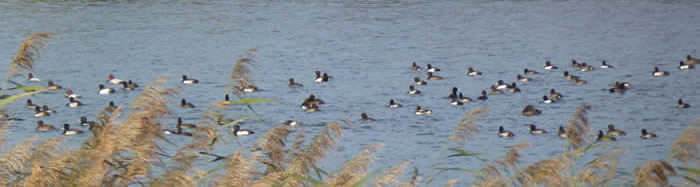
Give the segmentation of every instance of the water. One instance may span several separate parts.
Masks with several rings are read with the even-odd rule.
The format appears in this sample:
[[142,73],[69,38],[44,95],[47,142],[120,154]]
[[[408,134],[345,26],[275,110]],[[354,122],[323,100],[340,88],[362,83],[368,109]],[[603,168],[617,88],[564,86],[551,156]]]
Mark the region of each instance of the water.
[[[264,116],[265,124],[247,124],[245,128],[263,132],[284,120],[295,119],[303,122],[307,135],[316,134],[326,122],[347,119],[357,121],[347,126],[338,150],[330,154],[323,162],[324,169],[332,170],[372,143],[385,143],[371,168],[387,168],[412,159],[425,177],[435,172],[430,169],[444,166],[479,169],[485,162],[473,159],[439,159],[450,154],[445,148],[456,146],[447,140],[455,124],[467,111],[488,106],[490,113],[479,122],[481,133],[466,145],[465,149],[484,153],[487,160],[497,159],[507,151],[509,145],[526,142],[533,146],[523,150],[522,166],[560,153],[566,142],[553,134],[558,126],[566,124],[579,104],[593,105],[589,118],[594,132],[612,123],[629,134],[610,146],[583,157],[583,163],[605,151],[618,147],[629,148],[622,158],[621,170],[630,171],[645,160],[665,159],[669,152],[669,146],[699,113],[697,106],[677,110],[675,102],[679,97],[692,105],[700,105],[697,70],[679,72],[677,63],[688,54],[699,56],[700,36],[700,3],[693,1],[610,1],[590,2],[562,1],[349,1],[241,1],[237,2],[141,1],[103,2],[3,1],[0,25],[0,55],[8,60],[0,68],[4,73],[23,38],[34,32],[50,32],[56,34],[43,53],[34,73],[44,81],[50,79],[81,94],[86,107],[75,109],[65,107],[64,93],[46,94],[30,97],[36,102],[57,109],[59,113],[43,120],[50,124],[77,123],[81,114],[93,118],[110,100],[127,107],[139,92],[120,93],[109,96],[97,96],[97,86],[111,73],[122,79],[132,79],[143,85],[163,75],[170,76],[169,87],[176,87],[182,73],[200,79],[202,84],[184,87],[172,104],[173,114],[164,120],[172,126],[178,116],[195,123],[206,106],[223,97],[233,63],[248,48],[258,49],[252,76],[262,91],[248,96],[278,100],[280,103],[255,105],[255,109]],[[519,84],[523,93],[491,96],[488,101],[468,103],[460,107],[448,106],[445,98],[454,85],[471,98],[501,78],[510,83],[523,68],[534,69],[542,73],[530,76],[536,81]],[[6,107],[13,116],[29,120],[13,123],[7,138],[9,147],[29,136],[56,137],[59,133],[35,133],[31,110],[24,109],[23,100]],[[409,70],[412,61],[422,66],[428,62],[443,69],[438,74],[446,79],[416,87],[425,93],[416,97],[406,94],[414,76],[425,78],[425,74]],[[598,66],[603,59],[618,68],[576,73],[568,64],[572,58]],[[326,101],[319,113],[304,113],[297,105],[311,93]],[[632,89],[621,96],[601,91],[614,81],[632,82]],[[449,171],[439,177],[436,184],[455,178],[462,184],[471,184],[471,175]],[[565,95],[563,102],[547,105],[539,102],[551,87]],[[589,82],[583,86],[576,86],[560,76],[565,69]],[[314,70],[327,72],[336,78],[325,84],[313,84]],[[544,111],[539,117],[523,117],[519,111],[529,103]],[[553,133],[533,137],[526,129],[529,122]],[[499,125],[516,133],[516,138],[505,139],[495,136]],[[649,76],[654,65],[671,72],[670,77],[654,78]],[[641,141],[638,135],[641,128],[657,133],[660,138]],[[432,109],[432,116],[415,116],[412,109],[417,105]],[[470,66],[485,73],[483,77],[471,78],[465,77],[465,69]],[[191,110],[179,109],[176,104],[182,97],[199,107]],[[216,152],[229,155],[238,145],[229,141]],[[246,110],[235,108],[224,112],[229,119],[246,114]],[[287,78],[294,78],[306,86],[301,89],[288,89]],[[550,60],[562,69],[546,72],[542,67],[544,60]],[[77,146],[86,136],[75,136],[67,139],[66,146]],[[361,112],[367,112],[377,122],[357,122]],[[384,108],[390,98],[404,105],[401,109]],[[242,145],[251,146],[258,136],[240,138]],[[187,141],[185,137],[171,137],[178,142]],[[176,145],[164,145],[166,150],[173,151]]]

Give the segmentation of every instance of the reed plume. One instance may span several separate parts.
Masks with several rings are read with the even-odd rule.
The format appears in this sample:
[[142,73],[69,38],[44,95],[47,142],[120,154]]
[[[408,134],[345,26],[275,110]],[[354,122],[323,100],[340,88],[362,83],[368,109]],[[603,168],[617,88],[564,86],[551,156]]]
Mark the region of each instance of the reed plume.
[[256,144],[257,147],[262,149],[266,153],[267,157],[265,160],[261,160],[261,162],[267,165],[267,170],[266,168],[265,173],[282,171],[284,169],[283,162],[285,158],[285,152],[286,138],[290,132],[285,125],[278,125],[264,133],[262,137]]
[[700,121],[696,120],[696,126],[692,126],[685,129],[679,137],[675,140],[671,146],[670,157],[675,160],[679,161],[686,166],[688,166],[692,163],[698,164],[698,145],[700,145],[700,139],[696,138],[700,136],[700,130],[696,127]]
[[590,141],[586,138],[586,134],[590,131],[588,120],[586,116],[586,111],[591,107],[588,105],[582,105],[577,108],[575,113],[574,113],[573,117],[569,122],[567,126],[566,132],[568,143],[570,148],[577,149]]
[[326,184],[330,184],[330,186],[352,186],[358,183],[364,176],[368,174],[367,171],[368,165],[371,163],[375,156],[375,152],[379,149],[383,147],[383,144],[379,143],[378,144],[374,144],[367,148],[363,150],[357,155],[349,161],[345,163],[341,171],[333,176],[328,178]]
[[464,144],[465,140],[470,140],[475,135],[479,133],[479,128],[473,123],[478,122],[480,117],[488,113],[488,109],[484,108],[473,110],[463,116],[461,120],[457,123],[454,129],[454,135],[449,137],[449,139],[454,140],[457,144],[462,145]]
[[399,186],[404,187],[417,187],[420,182],[422,178],[421,177],[419,173],[419,169],[417,167],[413,167],[412,175],[411,176],[409,181],[405,183],[400,184]]
[[36,62],[40,56],[40,49],[46,46],[46,39],[52,38],[53,34],[49,33],[35,33],[27,37],[21,45],[13,59],[8,73],[15,73],[19,70],[25,70],[29,71],[33,70],[34,66]]
[[384,186],[390,186],[398,183],[399,182],[399,178],[402,174],[404,169],[409,166],[412,162],[411,160],[400,163],[400,164],[389,169],[384,172],[382,176],[377,177],[374,181],[375,186],[381,187]]
[[657,186],[659,185],[664,186],[668,186],[669,178],[668,180],[669,175],[676,175],[676,171],[670,164],[665,161],[650,160],[643,163],[640,167],[636,168],[634,173],[636,185],[641,186]]
[[250,186],[251,176],[251,172],[254,168],[251,162],[241,152],[240,148],[232,155],[231,159],[227,165],[227,170],[225,174],[219,176],[219,180],[216,182],[216,186]]
[[15,147],[0,155],[0,180],[6,184],[17,184],[29,173],[28,169],[31,169],[32,165],[31,165],[33,153],[32,149],[32,144],[38,137],[31,137],[26,139],[22,142],[17,144]]
[[491,162],[480,169],[481,175],[474,176],[475,182],[474,186],[504,186],[509,182],[508,176],[504,176],[502,172],[506,172],[517,171],[517,165],[520,161],[520,154],[519,150],[530,146],[526,143],[522,143],[511,146],[510,150],[504,156],[499,159],[491,161]]
[[243,90],[248,87],[254,85],[254,82],[250,76],[250,68],[247,66],[251,66],[255,64],[255,62],[253,59],[257,50],[253,48],[246,50],[243,56],[237,60],[235,64],[231,73],[231,78],[234,82],[230,87],[234,89],[235,93],[239,96],[245,96],[245,92]]

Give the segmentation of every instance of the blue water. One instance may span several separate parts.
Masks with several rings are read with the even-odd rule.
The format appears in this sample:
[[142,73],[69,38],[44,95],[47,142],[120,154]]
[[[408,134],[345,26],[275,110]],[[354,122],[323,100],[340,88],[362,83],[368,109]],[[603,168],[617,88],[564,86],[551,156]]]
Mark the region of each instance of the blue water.
[[[266,123],[260,124],[249,122],[244,127],[258,132],[257,136],[239,137],[240,143],[250,148],[263,132],[284,120],[293,119],[301,121],[308,137],[318,132],[325,123],[342,119],[354,120],[353,124],[344,126],[345,133],[338,146],[323,162],[324,169],[333,171],[361,150],[374,143],[385,143],[371,167],[385,169],[411,159],[425,178],[432,176],[438,167],[459,167],[477,170],[486,163],[475,159],[441,159],[450,154],[447,148],[458,147],[447,139],[455,125],[464,114],[474,109],[487,107],[490,113],[478,123],[480,134],[461,148],[487,154],[481,158],[489,160],[497,159],[505,153],[510,145],[526,142],[532,146],[523,150],[521,166],[560,154],[567,142],[555,135],[556,129],[570,120],[577,105],[590,103],[594,108],[589,112],[592,134],[612,123],[629,134],[609,146],[595,150],[580,159],[584,163],[604,152],[619,147],[628,147],[618,169],[631,172],[642,161],[665,159],[674,140],[699,115],[698,71],[678,71],[678,62],[688,55],[699,56],[700,36],[700,3],[696,1],[601,1],[597,2],[555,1],[258,1],[220,2],[198,1],[85,1],[79,2],[33,1],[1,1],[0,6],[0,57],[7,59],[0,72],[5,72],[20,43],[29,33],[50,32],[56,34],[44,49],[34,73],[45,82],[50,79],[81,94],[85,107],[74,109],[63,106],[67,102],[62,91],[29,97],[36,103],[48,105],[59,112],[42,120],[54,125],[69,123],[77,125],[78,117],[84,115],[92,119],[110,100],[125,108],[138,94],[137,90],[108,96],[97,95],[97,85],[104,82],[110,72],[122,79],[130,79],[144,85],[160,76],[169,76],[168,87],[177,87],[181,74],[199,79],[201,84],[182,87],[170,105],[173,113],[162,121],[172,128],[177,117],[183,117],[188,123],[196,123],[207,105],[223,99],[234,62],[249,48],[258,49],[251,75],[261,91],[248,96],[276,100],[280,102],[253,106]],[[458,87],[465,95],[473,98],[500,79],[512,83],[524,67],[540,71],[533,82],[518,83],[523,93],[492,96],[485,102],[471,102],[459,107],[449,106],[446,97],[452,87]],[[28,120],[11,123],[6,148],[30,136],[49,138],[60,136],[59,132],[39,133],[33,131],[36,121],[21,100],[6,107],[10,115]],[[426,78],[425,73],[409,70],[413,61],[422,66],[428,63],[441,67],[444,80],[428,81],[428,85],[416,87],[424,93],[416,96],[406,94],[414,76]],[[572,58],[598,66],[603,59],[617,68],[579,73],[568,65]],[[318,113],[306,113],[297,107],[311,93],[327,102]],[[434,186],[455,178],[462,185],[472,184],[471,174],[448,172],[438,176]],[[615,81],[630,81],[633,87],[622,96],[601,91]],[[566,96],[558,104],[542,104],[540,99],[552,87]],[[587,81],[587,85],[578,86],[560,76],[565,69]],[[334,77],[329,83],[313,84],[315,70],[327,72]],[[527,103],[543,110],[542,115],[531,117],[519,115]],[[228,139],[215,153],[226,155],[237,149],[235,141]],[[537,136],[529,135],[526,124],[532,123],[553,133]],[[638,137],[641,127],[660,135],[658,139],[641,141]],[[417,117],[412,111],[417,104],[433,110],[434,115]],[[234,108],[223,112],[229,119],[251,113],[246,109]],[[496,137],[499,125],[516,133],[514,138],[507,139]],[[649,75],[655,65],[671,73],[669,77],[653,78]],[[87,136],[71,136],[64,145],[76,148]],[[177,105],[182,97],[196,105],[196,109],[181,109]],[[306,87],[299,89],[288,89],[287,78],[294,78]],[[466,77],[466,67],[473,67],[485,74],[480,77]],[[542,68],[544,60],[551,60],[560,70],[547,71]],[[406,107],[398,109],[385,108],[390,97]],[[694,106],[688,109],[675,108],[678,97]],[[378,121],[359,122],[361,112],[366,112]],[[162,146],[171,153],[181,144]],[[186,137],[170,137],[176,142],[187,142]]]

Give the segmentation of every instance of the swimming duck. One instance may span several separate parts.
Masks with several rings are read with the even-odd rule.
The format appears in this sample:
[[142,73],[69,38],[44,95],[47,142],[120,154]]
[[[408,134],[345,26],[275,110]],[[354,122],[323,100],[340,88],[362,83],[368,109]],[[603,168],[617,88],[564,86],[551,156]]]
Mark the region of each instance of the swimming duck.
[[243,91],[245,92],[249,92],[249,93],[253,92],[258,91],[258,87],[257,87],[253,85],[248,85],[244,87]]
[[65,97],[72,98],[80,98],[81,96],[77,94],[73,93],[72,89],[68,89],[66,92],[67,96]]
[[69,103],[66,105],[73,108],[79,107],[78,106],[82,105],[82,103],[78,101],[73,98],[69,98]]
[[34,117],[42,117],[49,116],[51,115],[47,112],[43,111],[41,111],[41,107],[37,106],[35,108],[35,112]]
[[647,132],[647,130],[643,128],[641,131],[641,135],[640,137],[644,139],[655,138],[658,136],[656,134]]
[[376,119],[368,117],[369,116],[365,113],[361,113],[361,120],[368,121],[376,121]]
[[498,80],[497,83],[496,88],[500,90],[504,90],[512,87],[510,86],[512,85],[507,84],[502,80]]
[[44,123],[42,120],[38,120],[37,123],[37,128],[36,126],[35,131],[45,132],[47,131],[51,131],[56,129],[55,127],[51,125],[45,124]]
[[520,87],[519,89],[514,81],[511,85],[510,90],[511,93],[514,93],[521,92]]
[[545,60],[544,69],[549,70],[558,69],[558,67],[554,65],[548,60],[546,62]]
[[627,82],[620,82],[616,81],[615,85],[618,86],[616,85],[621,85],[622,87],[627,88],[631,87],[631,83]]
[[618,82],[616,82],[614,87],[609,89],[610,94],[611,93],[615,92],[619,93],[623,93],[625,91],[626,87],[622,84]]
[[291,126],[297,126],[302,124],[304,124],[300,122],[295,120],[287,120],[281,123],[284,125]]
[[302,107],[305,112],[316,112],[320,111],[320,110],[317,104],[308,103],[303,105],[305,106],[303,107]]
[[56,111],[51,109],[49,109],[47,105],[42,105],[42,110],[43,112],[52,113],[56,113]]
[[181,99],[181,101],[180,106],[184,108],[195,108],[195,106],[191,103],[187,103],[185,99]]
[[41,80],[37,77],[34,77],[32,73],[28,73],[28,75],[27,80],[33,82],[38,82]]
[[478,76],[482,75],[482,73],[478,71],[475,71],[472,67],[468,67],[467,74],[467,75],[472,77],[474,76]]
[[458,90],[456,87],[453,87],[450,94],[448,95],[448,99],[455,99],[457,98],[457,94]]
[[504,130],[505,129],[501,126],[499,126],[499,130],[498,135],[500,137],[512,137],[515,135],[512,132]]
[[517,80],[523,82],[527,82],[532,81],[532,78],[522,77],[519,73],[517,76]]
[[108,82],[112,84],[121,84],[126,81],[123,80],[117,79],[116,79],[113,74],[110,73],[108,76]]
[[416,94],[420,94],[421,92],[420,90],[416,90],[414,86],[412,85],[409,86],[409,92],[407,93],[415,95]]
[[603,60],[600,67],[601,68],[603,69],[614,68],[614,66],[607,64],[605,60]]
[[538,72],[534,70],[531,70],[527,68],[525,68],[523,72],[525,73],[523,74],[529,75],[538,74]]
[[695,67],[692,65],[686,64],[685,62],[681,61],[680,60],[680,64],[679,69],[682,70],[687,70],[692,69]]
[[532,134],[542,134],[546,133],[546,131],[542,129],[537,129],[535,125],[534,124],[530,124],[529,127],[531,135]]
[[579,68],[581,67],[581,64],[577,63],[578,62],[574,59],[572,59],[571,63],[572,67]]
[[81,116],[83,117],[80,117],[80,125],[85,126],[92,126],[97,124],[96,122],[92,121],[88,121],[86,117],[85,116]]
[[28,108],[33,109],[39,105],[33,104],[31,99],[27,99],[26,101],[26,105]]
[[224,101],[230,101],[230,98],[228,94],[225,94]]
[[163,129],[163,134],[170,135],[174,135],[178,134],[177,131],[178,130],[174,130],[166,129],[164,131]]
[[115,89],[111,88],[105,88],[105,87],[103,84],[99,84],[98,87],[98,93],[101,95],[108,95],[114,93],[115,93]]
[[546,95],[544,96],[543,97],[543,102],[547,104],[553,103],[555,101],[551,99],[549,99]]
[[654,71],[652,73],[653,76],[657,77],[661,76],[665,76],[670,75],[670,73],[666,71],[660,71],[658,67],[654,67]]
[[616,141],[616,138],[611,136],[608,136],[604,135],[603,130],[599,130],[598,136],[597,137],[597,141],[601,142],[610,141]]
[[564,71],[563,73],[563,77],[564,77],[570,80],[575,78],[576,76],[569,74],[569,73],[568,71]]
[[587,65],[586,63],[582,63],[580,67],[580,71],[589,71],[594,69],[593,66]]
[[560,125],[558,135],[563,138],[567,138],[568,136],[565,129],[561,126]]
[[199,81],[196,79],[191,79],[186,76],[187,75],[182,75],[182,81],[180,81],[184,84],[197,84]]
[[48,84],[48,85],[47,89],[52,90],[62,89],[62,86],[54,84],[55,83],[51,80],[49,80],[47,84]]
[[441,80],[442,78],[441,76],[433,75],[433,73],[431,72],[427,72],[427,77],[428,75],[427,79],[430,80]]
[[301,105],[302,110],[303,109],[305,109],[310,105],[318,105],[326,103],[323,100],[319,99],[318,99],[312,94],[310,94],[303,102]]
[[250,130],[242,129],[241,130],[239,125],[234,125],[233,128],[234,128],[233,133],[234,136],[242,136],[254,134],[254,132]]
[[395,103],[393,99],[390,99],[388,107],[389,106],[391,108],[398,108],[402,107],[402,105],[398,103]]
[[62,134],[65,135],[70,135],[83,134],[83,131],[79,130],[71,129],[69,124],[65,123],[64,126],[64,130]]
[[555,89],[550,89],[550,97],[555,99],[559,99],[563,96],[561,94],[555,91]]
[[288,86],[291,88],[298,87],[303,87],[303,84],[298,83],[297,84],[293,78],[289,78],[289,82]]
[[132,88],[136,88],[140,86],[131,80],[128,80],[127,82],[127,86]]
[[182,122],[182,118],[178,117],[178,121],[176,126],[179,126],[184,129],[192,129],[197,128],[197,126],[193,124],[189,123],[184,123]]
[[411,68],[413,70],[421,70],[422,68],[418,66],[417,66],[416,62],[413,62]]
[[502,91],[497,89],[495,85],[491,85],[490,90],[491,88],[491,90],[490,94],[493,95],[499,95],[505,93]]
[[449,104],[452,105],[458,106],[460,105],[464,105],[462,104],[464,103],[459,100],[455,98],[453,100],[452,98]]
[[687,55],[686,60],[686,64],[693,65],[695,65],[699,60],[695,58],[691,57],[691,55]]
[[578,77],[575,77],[573,80],[576,85],[583,85],[587,83],[587,81],[579,79]]
[[315,71],[315,73],[316,77],[314,81],[318,83],[325,82],[329,81],[328,80],[328,77],[326,73],[323,73],[323,76],[322,76],[320,71]]
[[107,105],[103,110],[108,113],[110,113],[114,112],[117,108],[117,105],[116,107],[113,101],[111,101],[108,103],[108,107]]
[[472,98],[466,97],[463,96],[461,92],[458,94],[458,98],[457,99],[461,102],[468,102],[472,101]]
[[531,105],[526,105],[524,109],[522,110],[522,114],[525,116],[530,116],[537,115],[541,114],[541,111],[537,109],[535,109],[535,107]]
[[432,110],[424,109],[419,106],[416,106],[416,109],[415,114],[418,115],[428,115],[432,114]]
[[429,72],[437,72],[441,70],[437,67],[433,67],[431,64],[427,64],[426,67],[426,71]]
[[608,126],[607,135],[610,136],[623,136],[627,134],[622,130],[616,129],[613,124],[609,124]]
[[683,103],[682,99],[679,99],[678,102],[678,108],[689,108],[690,106],[689,104],[685,103]]
[[419,85],[427,85],[427,82],[420,80],[420,78],[416,77],[414,77],[414,84]]
[[482,96],[480,96],[476,99],[484,101],[488,99],[487,94],[488,93],[484,90],[482,90],[481,95]]
[[120,83],[122,84],[122,89],[128,90],[132,90],[136,89],[134,87],[130,87],[128,83],[129,82],[124,82]]

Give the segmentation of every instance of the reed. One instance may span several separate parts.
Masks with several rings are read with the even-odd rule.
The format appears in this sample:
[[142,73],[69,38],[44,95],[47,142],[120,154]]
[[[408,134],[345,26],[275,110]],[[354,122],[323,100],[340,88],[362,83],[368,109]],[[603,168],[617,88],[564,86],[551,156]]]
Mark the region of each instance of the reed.
[[27,37],[20,46],[18,50],[13,58],[10,66],[6,75],[5,81],[3,84],[3,88],[6,88],[6,83],[9,78],[19,72],[24,70],[28,71],[32,71],[38,60],[40,56],[40,49],[46,46],[47,41],[45,40],[53,37],[53,34],[49,33],[35,33]]

